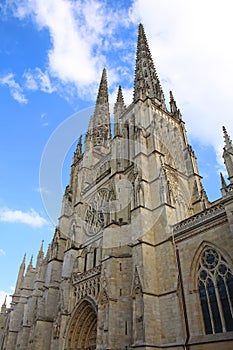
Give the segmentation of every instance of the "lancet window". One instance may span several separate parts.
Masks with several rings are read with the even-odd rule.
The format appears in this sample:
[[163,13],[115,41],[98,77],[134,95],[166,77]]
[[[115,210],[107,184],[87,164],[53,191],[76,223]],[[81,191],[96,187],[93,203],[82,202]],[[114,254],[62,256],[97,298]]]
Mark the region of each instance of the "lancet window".
[[233,331],[233,276],[232,271],[224,257],[214,249],[208,246],[203,252],[200,259],[198,271],[198,287],[202,311],[204,323],[205,331],[206,334],[212,334]]

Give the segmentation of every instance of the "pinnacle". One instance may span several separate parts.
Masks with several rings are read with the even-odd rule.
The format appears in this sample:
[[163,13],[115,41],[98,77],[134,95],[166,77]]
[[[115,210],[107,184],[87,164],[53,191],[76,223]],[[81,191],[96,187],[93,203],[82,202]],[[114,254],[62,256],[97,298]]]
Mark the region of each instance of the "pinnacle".
[[221,171],[220,173],[221,182],[222,188],[228,187],[227,186],[227,185],[222,173]]
[[222,128],[223,129],[224,137],[226,147],[226,151],[227,150],[233,147],[232,142],[229,135],[228,134],[226,129],[224,125]]
[[121,86],[119,86],[118,91],[117,98],[117,102],[122,103],[124,104],[123,93],[122,95],[122,90]]

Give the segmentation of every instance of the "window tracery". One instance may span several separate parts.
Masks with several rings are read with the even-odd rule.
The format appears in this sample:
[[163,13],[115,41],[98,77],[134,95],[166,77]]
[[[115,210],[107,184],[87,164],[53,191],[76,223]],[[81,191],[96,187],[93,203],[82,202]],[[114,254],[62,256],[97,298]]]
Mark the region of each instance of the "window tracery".
[[211,247],[207,247],[203,252],[200,259],[198,270],[198,287],[202,311],[205,329],[205,334],[212,334],[230,331],[233,331],[233,274],[227,262],[221,254]]

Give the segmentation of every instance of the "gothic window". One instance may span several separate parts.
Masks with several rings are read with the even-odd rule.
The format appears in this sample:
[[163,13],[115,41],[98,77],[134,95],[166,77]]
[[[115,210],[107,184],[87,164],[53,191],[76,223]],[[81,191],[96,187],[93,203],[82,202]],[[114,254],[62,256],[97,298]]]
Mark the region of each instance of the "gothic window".
[[201,305],[205,329],[205,334],[212,334],[230,331],[233,331],[233,275],[229,266],[223,256],[214,249],[209,247],[207,247],[203,252],[201,256],[198,271],[198,286]]
[[88,271],[87,270],[87,263],[88,253],[85,253],[84,260],[84,272]]
[[97,249],[95,246],[93,253],[93,267],[96,267],[97,263]]

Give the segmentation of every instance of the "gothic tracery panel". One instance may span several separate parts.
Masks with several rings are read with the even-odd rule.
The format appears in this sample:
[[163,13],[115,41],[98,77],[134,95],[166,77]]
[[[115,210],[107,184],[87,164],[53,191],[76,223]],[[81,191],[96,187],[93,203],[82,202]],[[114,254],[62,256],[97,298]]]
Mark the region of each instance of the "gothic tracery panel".
[[233,330],[233,274],[225,258],[218,252],[214,248],[206,247],[200,258],[198,270],[198,287],[202,311],[205,329],[205,334],[212,334],[225,332]]

